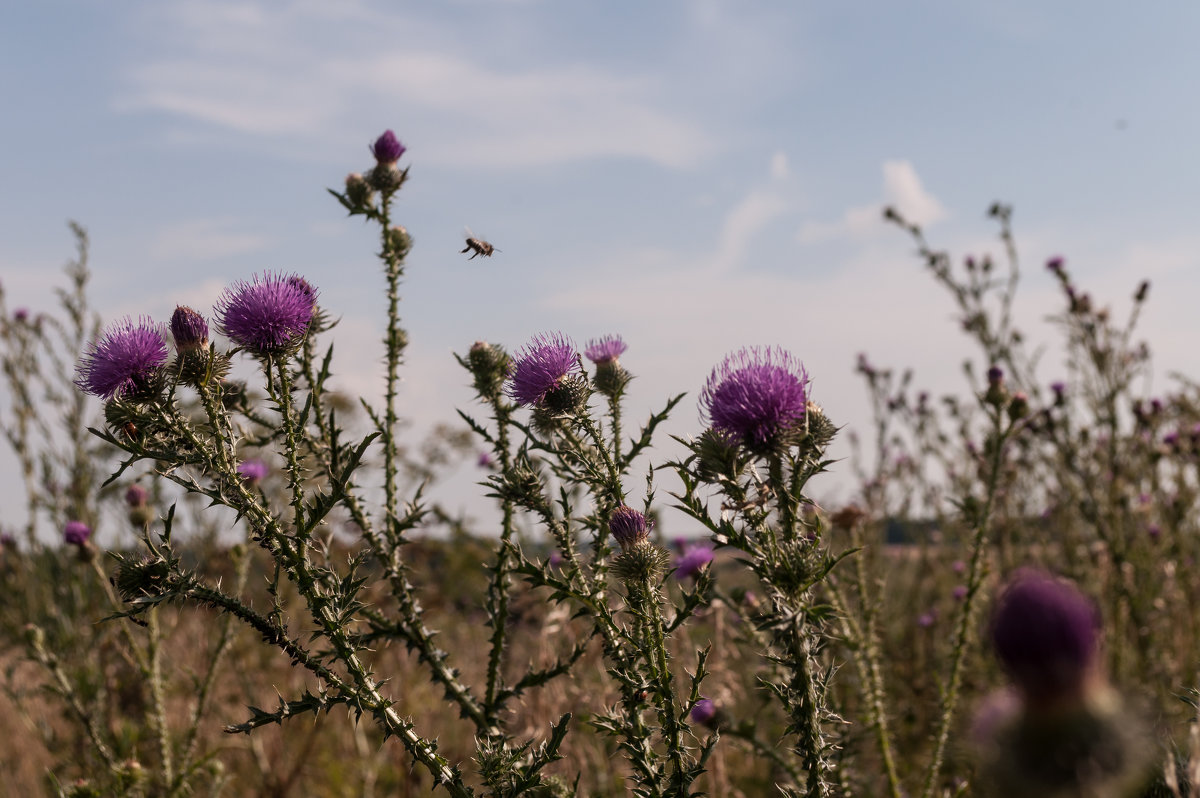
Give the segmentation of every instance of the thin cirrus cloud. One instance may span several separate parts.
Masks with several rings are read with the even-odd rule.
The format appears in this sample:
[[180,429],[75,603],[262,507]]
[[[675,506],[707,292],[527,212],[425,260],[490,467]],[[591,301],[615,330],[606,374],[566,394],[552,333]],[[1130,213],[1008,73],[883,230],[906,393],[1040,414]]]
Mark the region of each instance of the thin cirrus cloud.
[[[466,167],[495,166],[516,168],[614,156],[641,159],[671,168],[684,168],[715,152],[715,142],[697,121],[671,109],[665,83],[650,77],[620,75],[594,65],[566,63],[495,67],[447,50],[396,49],[393,43],[372,50],[356,37],[339,35],[338,21],[292,7],[287,13],[258,7],[256,13],[225,14],[220,37],[208,20],[191,15],[162,13],[159,22],[171,29],[161,35],[176,44],[171,51],[128,67],[116,107],[122,111],[156,111],[248,135],[323,140],[344,134],[362,108],[404,108],[408,138],[421,138],[425,160]],[[329,23],[333,29],[317,51],[312,47],[310,27]]]

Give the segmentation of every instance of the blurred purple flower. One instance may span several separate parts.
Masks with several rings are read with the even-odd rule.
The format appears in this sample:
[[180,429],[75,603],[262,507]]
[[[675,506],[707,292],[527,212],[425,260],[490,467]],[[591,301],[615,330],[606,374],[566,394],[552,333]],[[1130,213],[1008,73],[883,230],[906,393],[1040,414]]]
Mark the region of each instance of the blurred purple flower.
[[1147,529],[1147,533],[1151,540],[1156,542],[1160,539],[1162,532],[1161,527],[1157,524],[1150,524]]
[[952,569],[955,574],[961,574],[965,572],[967,567],[967,563],[962,560],[957,560],[952,563]]
[[713,547],[707,543],[701,543],[686,548],[676,560],[675,578],[680,579],[695,578],[705,566],[713,561]]
[[477,459],[477,466],[481,468],[491,468],[494,464],[494,459],[491,453],[486,451],[481,451]]
[[589,342],[584,354],[590,360],[595,363],[615,361],[627,350],[627,346],[619,335],[607,335],[598,339],[594,339]]
[[1055,256],[1046,261],[1046,269],[1053,273],[1061,273],[1064,266],[1064,258],[1061,256]]
[[296,276],[268,272],[262,275],[255,275],[251,282],[237,281],[225,291],[216,302],[215,313],[219,329],[235,343],[256,354],[269,356],[288,352],[307,332],[315,310],[315,292],[307,282]]
[[257,459],[248,459],[239,464],[238,469],[238,473],[247,484],[251,486],[256,485],[264,479],[268,473],[269,469],[264,461]]
[[13,317],[15,322],[22,323],[27,321],[29,313],[27,308],[22,307],[14,310]]
[[712,428],[731,435],[744,445],[754,449],[769,448],[778,444],[781,438],[804,420],[806,409],[808,376],[802,364],[789,353],[778,347],[765,348],[748,347],[727,356],[712,372],[701,393],[700,406],[709,417]]
[[644,515],[635,509],[622,504],[614,510],[609,520],[609,529],[613,537],[623,550],[627,551],[646,541],[653,526],[653,522],[648,522]]
[[689,715],[691,721],[700,725],[711,727],[715,725],[717,714],[717,707],[711,699],[702,696],[694,705]]
[[162,332],[149,317],[142,317],[136,323],[127,316],[108,326],[98,340],[93,342],[79,363],[75,384],[85,392],[107,400],[120,398],[149,388],[157,370],[167,361],[168,349]]
[[536,336],[523,348],[514,355],[509,375],[508,395],[520,405],[538,405],[573,372],[581,372],[576,349],[571,340],[560,333],[544,333]]
[[148,497],[148,493],[144,487],[135,483],[130,485],[124,494],[124,498],[128,506],[133,507],[139,507],[146,504]]
[[968,593],[968,589],[966,585],[961,584],[954,587],[952,592],[953,598],[957,601],[964,601]]
[[385,166],[394,165],[406,151],[406,147],[400,142],[392,130],[388,129],[370,146],[370,150],[378,163]]
[[63,532],[63,539],[68,544],[78,546],[82,546],[86,544],[90,538],[92,531],[84,522],[72,520],[66,523]]
[[917,619],[918,626],[924,629],[930,628],[935,624],[937,616],[933,609],[920,615]]
[[170,322],[170,328],[177,350],[181,352],[192,351],[206,347],[208,343],[209,327],[203,315],[189,307],[180,305],[173,312]]
[[1036,569],[1026,568],[1018,571],[999,595],[991,623],[991,638],[997,655],[1019,687],[1033,700],[1052,698],[1068,693],[1080,686],[1097,653],[1100,620],[1097,607],[1072,583]]

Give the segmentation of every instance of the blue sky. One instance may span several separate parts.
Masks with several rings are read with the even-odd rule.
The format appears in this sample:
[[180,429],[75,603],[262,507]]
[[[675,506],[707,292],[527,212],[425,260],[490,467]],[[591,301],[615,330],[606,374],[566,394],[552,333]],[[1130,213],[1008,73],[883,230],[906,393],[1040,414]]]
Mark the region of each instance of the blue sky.
[[[517,348],[536,332],[561,329],[578,340],[619,332],[630,343],[631,414],[642,417],[674,391],[696,393],[714,362],[744,344],[779,344],[799,355],[813,376],[815,397],[837,422],[864,430],[867,405],[852,370],[858,351],[881,365],[916,367],[918,383],[939,390],[963,389],[958,368],[963,353],[949,301],[924,275],[905,237],[878,221],[880,206],[891,202],[926,224],[933,241],[961,253],[995,250],[984,210],[995,199],[1013,203],[1026,278],[1018,311],[1032,337],[1044,336],[1054,290],[1039,264],[1061,252],[1080,282],[1121,311],[1142,276],[1154,282],[1144,330],[1155,347],[1157,372],[1191,368],[1200,245],[1197,231],[1200,56],[1194,46],[1200,6],[1084,4],[617,2],[59,2],[50,0],[0,9],[0,197],[0,273],[11,305],[44,310],[72,245],[63,220],[78,219],[93,235],[94,299],[106,317],[149,312],[164,320],[177,301],[207,309],[226,282],[266,269],[297,270],[322,289],[322,305],[345,316],[337,338],[344,387],[376,393],[383,308],[371,230],[345,216],[323,189],[370,165],[367,143],[389,127],[408,145],[411,179],[398,200],[397,217],[416,239],[404,298],[412,344],[403,401],[420,426],[448,419],[471,399],[451,354],[482,338]],[[458,254],[465,224],[503,250],[488,262]],[[682,404],[673,431],[699,430],[694,400]],[[849,482],[835,473],[825,484],[845,498]]]

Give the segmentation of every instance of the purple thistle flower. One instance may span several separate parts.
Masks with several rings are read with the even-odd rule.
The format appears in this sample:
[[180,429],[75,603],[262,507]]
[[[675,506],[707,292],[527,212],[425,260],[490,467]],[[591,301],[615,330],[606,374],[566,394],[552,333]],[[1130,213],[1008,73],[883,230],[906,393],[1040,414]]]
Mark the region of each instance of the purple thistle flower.
[[701,393],[700,404],[708,416],[714,429],[727,434],[751,449],[770,448],[778,444],[780,439],[804,420],[806,411],[806,386],[809,378],[802,364],[786,351],[777,347],[768,348],[748,347],[727,356],[712,372]]
[[1021,569],[1009,582],[999,596],[991,624],[991,636],[995,652],[1014,680],[1030,698],[1035,700],[1058,697],[1078,689],[1096,657],[1098,644],[1099,614],[1095,605],[1072,583],[1036,569]]
[[477,462],[477,466],[481,468],[492,468],[495,462],[491,452],[483,451],[478,455]]
[[386,166],[394,165],[407,149],[398,139],[393,131],[388,129],[369,147],[378,164]]
[[14,310],[13,317],[17,323],[23,323],[27,321],[29,314],[28,308],[21,307]]
[[82,546],[87,543],[93,531],[83,522],[74,520],[66,523],[63,532],[63,539],[68,544],[78,546]]
[[953,598],[957,601],[964,601],[969,591],[967,586],[961,584],[954,587],[952,592]]
[[269,470],[267,465],[262,461],[258,459],[249,459],[240,463],[237,470],[239,474],[246,483],[251,486],[256,485],[265,478]]
[[711,727],[715,725],[717,714],[717,708],[714,702],[710,699],[702,696],[694,705],[689,715],[691,721],[700,725]]
[[676,563],[675,577],[678,579],[695,578],[705,566],[713,561],[713,550],[710,544],[702,543],[688,548],[677,558]]
[[648,522],[642,513],[625,505],[621,505],[614,510],[610,518],[609,525],[610,532],[623,550],[627,551],[645,542],[653,526],[653,522]]
[[149,317],[142,317],[136,323],[127,316],[107,327],[99,340],[93,342],[79,364],[75,384],[85,392],[107,400],[120,398],[150,389],[158,369],[167,361],[168,349],[162,332]]
[[1051,272],[1056,274],[1061,272],[1065,262],[1063,256],[1055,256],[1046,261],[1046,268]]
[[207,322],[201,314],[189,307],[180,305],[173,312],[170,323],[170,328],[177,350],[181,352],[186,352],[201,349],[207,346],[209,331]]
[[937,616],[934,611],[930,610],[920,615],[917,620],[918,626],[924,629],[931,628],[936,622]]
[[134,508],[142,506],[146,504],[148,497],[148,493],[145,488],[137,484],[131,484],[125,493],[124,498],[128,506]]
[[509,374],[508,395],[520,405],[540,405],[549,393],[560,386],[569,375],[581,372],[575,345],[561,333],[544,333],[534,337],[524,348],[514,355]]
[[587,358],[595,363],[604,363],[616,361],[627,349],[626,344],[619,335],[606,335],[601,338],[590,340],[584,353]]
[[224,291],[216,303],[215,310],[219,329],[235,343],[256,354],[267,356],[286,353],[301,340],[307,331],[314,314],[316,293],[309,283],[294,275],[266,273],[254,276],[251,282],[238,281]]

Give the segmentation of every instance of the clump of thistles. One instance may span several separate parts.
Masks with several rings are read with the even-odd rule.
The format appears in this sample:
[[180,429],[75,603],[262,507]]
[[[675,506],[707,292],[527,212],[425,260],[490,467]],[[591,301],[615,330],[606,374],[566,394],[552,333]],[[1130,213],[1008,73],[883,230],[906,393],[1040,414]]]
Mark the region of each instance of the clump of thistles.
[[93,342],[78,365],[76,384],[83,391],[106,400],[147,397],[157,392],[161,370],[168,357],[167,343],[161,330],[149,317],[142,317],[136,322],[129,318],[118,320],[105,329],[100,338]]
[[614,397],[619,395],[627,385],[631,377],[619,362],[619,358],[627,349],[627,345],[619,335],[608,335],[590,341],[583,354],[596,365],[595,382],[597,390],[606,395]]
[[576,347],[569,339],[560,333],[545,333],[534,337],[529,343],[514,355],[508,374],[509,382],[507,394],[521,406],[530,406],[556,413],[578,412],[587,400],[587,385],[583,378]]
[[793,355],[778,347],[748,347],[728,355],[712,372],[701,393],[700,405],[712,428],[757,453],[768,453],[791,443],[803,428],[807,404],[806,390],[809,378],[803,366]]
[[298,348],[309,328],[316,309],[316,291],[307,281],[295,275],[266,273],[254,276],[250,282],[240,281],[225,290],[215,305],[215,313],[219,330],[236,344],[257,355],[272,356],[289,353]]

